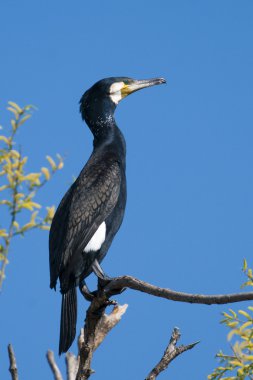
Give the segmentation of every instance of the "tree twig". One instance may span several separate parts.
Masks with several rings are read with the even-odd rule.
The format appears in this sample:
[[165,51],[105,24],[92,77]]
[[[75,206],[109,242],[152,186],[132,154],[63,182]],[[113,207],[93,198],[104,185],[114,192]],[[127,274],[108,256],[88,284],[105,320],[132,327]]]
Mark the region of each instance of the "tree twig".
[[128,288],[146,293],[155,296],[163,298],[170,300],[189,303],[193,303],[210,305],[215,304],[225,304],[239,302],[249,300],[253,300],[253,292],[228,294],[215,295],[211,295],[193,294],[175,291],[168,288],[162,288],[148,283],[138,279],[131,276],[124,276],[120,277],[113,278],[111,282],[103,290],[110,292],[116,289]]
[[148,375],[145,380],[155,380],[159,374],[167,368],[171,361],[172,361],[178,356],[184,352],[193,348],[193,347],[200,342],[197,342],[193,343],[186,346],[182,345],[178,347],[176,347],[176,345],[181,336],[180,332],[178,328],[174,328],[171,336],[170,341],[161,359]]
[[61,373],[55,361],[54,357],[54,353],[52,351],[48,350],[46,356],[50,367],[53,373],[54,377],[55,380],[63,380],[62,374]]
[[67,351],[65,361],[66,362],[67,374],[67,380],[75,380],[76,378],[77,373],[79,364],[79,361],[77,357],[73,354]]
[[13,348],[11,344],[9,344],[8,347],[8,352],[10,364],[9,371],[10,371],[12,380],[18,380],[18,372],[17,367],[16,360]]
[[97,325],[94,343],[94,349],[95,351],[98,347],[103,341],[108,333],[118,324],[121,319],[122,315],[126,312],[128,305],[126,304],[124,305],[115,305],[112,311],[109,315],[105,314],[103,314]]

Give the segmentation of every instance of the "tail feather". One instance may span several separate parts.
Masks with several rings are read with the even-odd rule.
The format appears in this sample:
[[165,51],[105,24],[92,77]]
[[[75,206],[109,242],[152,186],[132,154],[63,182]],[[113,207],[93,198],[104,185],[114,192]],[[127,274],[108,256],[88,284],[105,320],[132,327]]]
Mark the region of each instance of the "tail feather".
[[75,337],[76,333],[77,308],[77,299],[76,288],[72,288],[66,293],[62,295],[61,318],[60,332],[59,351],[59,355],[64,352],[67,352],[73,341]]

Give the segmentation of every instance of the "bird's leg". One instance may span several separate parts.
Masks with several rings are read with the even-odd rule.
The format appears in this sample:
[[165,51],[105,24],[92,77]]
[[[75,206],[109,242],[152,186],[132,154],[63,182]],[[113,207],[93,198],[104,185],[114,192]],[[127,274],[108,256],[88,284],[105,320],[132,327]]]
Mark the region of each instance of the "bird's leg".
[[[99,290],[103,290],[112,280],[113,282],[113,278],[111,278],[105,274],[98,261],[96,260],[95,260],[92,266],[92,268],[95,274],[97,275],[98,279],[98,288]],[[109,296],[107,297],[109,297],[113,295],[121,294],[122,292],[126,290],[126,288],[118,288],[120,289],[115,289],[105,293]]]
[[95,259],[92,265],[92,268],[94,272],[98,278],[98,283],[99,287],[103,287],[102,288],[108,284],[112,279],[108,276],[105,274],[98,261]]
[[81,293],[87,301],[92,302],[95,296],[95,294],[89,290],[89,289],[85,281],[86,280],[82,280],[79,284],[79,288]]

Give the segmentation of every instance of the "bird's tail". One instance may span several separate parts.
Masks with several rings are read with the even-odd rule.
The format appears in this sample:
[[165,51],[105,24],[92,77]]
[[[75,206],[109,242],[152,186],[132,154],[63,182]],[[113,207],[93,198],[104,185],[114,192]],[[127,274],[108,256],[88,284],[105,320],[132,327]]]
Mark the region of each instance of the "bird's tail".
[[62,294],[61,317],[60,332],[59,351],[59,355],[64,352],[67,352],[73,341],[75,337],[76,333],[77,308],[77,300],[76,287],[72,287],[66,294]]

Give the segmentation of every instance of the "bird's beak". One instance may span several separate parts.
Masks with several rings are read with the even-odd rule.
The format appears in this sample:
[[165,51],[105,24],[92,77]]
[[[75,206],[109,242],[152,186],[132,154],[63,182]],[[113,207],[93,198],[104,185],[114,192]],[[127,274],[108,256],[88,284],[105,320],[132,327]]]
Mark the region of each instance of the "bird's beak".
[[130,94],[141,89],[152,86],[166,83],[166,80],[163,78],[152,78],[154,79],[140,80],[132,80],[134,81],[128,84],[125,84],[121,90],[122,97],[125,97]]

